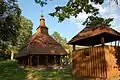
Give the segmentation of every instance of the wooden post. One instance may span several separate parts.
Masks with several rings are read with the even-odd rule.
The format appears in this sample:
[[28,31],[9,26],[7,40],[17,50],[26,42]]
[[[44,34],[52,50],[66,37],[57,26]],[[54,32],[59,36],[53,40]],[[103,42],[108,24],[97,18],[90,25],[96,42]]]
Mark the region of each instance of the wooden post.
[[73,51],[75,51],[75,45],[73,45]]
[[30,63],[29,58],[29,56],[27,60],[28,60],[28,67],[29,65],[29,61]]
[[61,55],[60,58],[60,67],[61,65],[61,61],[62,63],[61,59]]
[[24,67],[25,65],[25,58],[24,60]]
[[37,56],[37,64],[39,67],[39,56]]
[[48,54],[46,57],[46,65],[48,65]]
[[63,60],[62,62],[63,56],[61,56],[61,63],[60,63],[63,68]]
[[119,46],[119,40],[118,42],[118,48]]
[[56,66],[56,56],[54,56],[54,62]]
[[24,64],[24,58],[22,61],[22,67]]
[[62,59],[63,59],[61,55],[60,57],[60,64],[62,67]]
[[[95,65],[94,61],[95,61],[94,57],[95,59],[95,55],[94,46],[90,47],[92,48],[92,56],[93,54],[92,63],[92,69],[93,69]],[[93,71],[93,77],[95,77],[95,68]]]
[[[89,76],[91,76],[91,73],[90,75],[91,72],[91,68],[92,70],[91,65],[91,61],[92,61],[90,57],[89,62],[90,60],[89,72]],[[91,49],[91,48],[89,46],[89,53],[91,57],[91,52],[92,54]]]
[[104,41],[105,43],[104,37],[101,37],[101,43],[103,47],[104,45]]
[[105,42],[104,37],[101,37],[102,48],[104,56],[105,63],[104,61],[103,66],[103,72],[105,72],[104,75],[105,79],[107,76],[107,68],[105,56],[104,45]]
[[115,41],[115,48],[117,45],[117,41]]
[[32,66],[32,56],[30,56],[30,66]]
[[111,45],[112,47],[112,43],[111,41]]

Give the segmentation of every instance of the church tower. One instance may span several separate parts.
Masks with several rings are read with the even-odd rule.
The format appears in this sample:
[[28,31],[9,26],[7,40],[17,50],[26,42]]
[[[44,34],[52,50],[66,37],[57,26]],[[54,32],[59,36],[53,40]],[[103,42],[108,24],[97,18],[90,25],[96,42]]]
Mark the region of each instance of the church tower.
[[48,29],[45,24],[45,20],[43,15],[42,15],[40,20],[40,24],[38,28],[37,29],[37,33],[48,35]]

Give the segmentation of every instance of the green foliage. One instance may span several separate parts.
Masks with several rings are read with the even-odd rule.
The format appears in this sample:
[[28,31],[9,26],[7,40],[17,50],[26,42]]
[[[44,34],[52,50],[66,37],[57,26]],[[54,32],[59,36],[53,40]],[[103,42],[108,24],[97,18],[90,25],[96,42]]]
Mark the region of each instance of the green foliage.
[[61,33],[55,32],[52,34],[52,37],[59,43],[61,43],[62,38],[60,34]]
[[14,61],[10,61],[8,60],[9,61],[4,61],[0,62],[0,80],[25,80],[25,78],[27,74],[25,70],[21,68],[16,64],[18,63]]
[[84,25],[92,27],[107,26],[107,27],[111,26],[110,22],[113,21],[113,18],[110,18],[106,19],[96,16],[90,16],[86,19],[87,20],[83,22],[83,26]]
[[[67,4],[64,6],[59,6],[55,7],[55,12],[50,13],[49,15],[54,16],[52,17],[56,16],[58,18],[59,22],[65,21],[64,20],[65,18],[69,18],[68,19],[72,16],[76,17],[75,18],[77,17],[79,13],[85,12],[86,14],[90,14],[93,16],[89,16],[86,20],[87,21],[83,22],[84,25],[89,26],[97,26],[101,25],[99,26],[103,25],[110,26],[110,22],[114,19],[110,18],[106,19],[96,16],[99,14],[99,9],[98,9],[91,4],[89,3],[91,2],[93,3],[102,5],[103,4],[105,0],[68,0]],[[41,1],[39,0],[40,2],[37,3],[41,3],[42,1],[46,2],[47,3],[48,1],[47,0],[43,0]],[[118,6],[118,0],[114,0],[116,3]],[[92,21],[93,19],[93,23]]]
[[11,46],[8,44],[15,45],[16,43],[16,41],[19,34],[19,29],[21,28],[20,23],[20,16],[21,12],[20,8],[19,8],[16,0],[0,0],[0,49],[5,50],[9,48]]
[[21,9],[18,7],[17,0],[0,0],[0,50],[4,51],[5,54],[8,51],[16,53],[18,49],[19,50],[21,47],[26,46],[24,45],[26,41],[27,43],[28,38],[32,35],[32,26],[33,26],[31,21],[27,19],[22,16],[21,15]]
[[8,41],[4,42],[6,41],[1,41],[1,43],[0,46],[1,44],[0,49],[5,51],[6,53],[7,50],[14,51],[14,53],[18,50],[25,46],[25,44],[32,34],[32,29],[33,25],[31,21],[22,16],[20,16],[20,28],[18,32],[19,33],[16,37],[16,42],[15,40],[16,44],[14,46],[13,43],[10,41]]
[[18,32],[20,27],[19,21],[20,23],[20,17],[21,11],[16,2],[18,1],[15,0],[0,0],[0,43],[3,41],[10,41],[14,44],[15,44],[16,38],[18,36]]
[[17,42],[16,40],[17,44],[16,43],[17,50],[18,50],[25,46],[25,45],[30,37],[32,36],[32,32],[33,24],[29,19],[27,19],[23,16],[21,16],[20,19],[21,20],[20,23],[21,28],[20,28],[18,37],[17,38]]
[[1,52],[0,50],[0,61],[2,61],[10,58],[10,56],[6,54],[2,53]]
[[35,0],[35,1],[38,5],[39,3],[41,7],[42,7],[48,3],[46,1],[48,0]]
[[66,49],[70,48],[69,47],[67,44],[67,39],[61,36],[60,33],[56,32],[55,31],[52,35],[53,38],[59,43]]
[[62,57],[62,62],[63,64],[61,65],[65,66],[69,64],[71,64],[71,48],[67,43],[67,39],[61,36],[60,33],[56,32],[55,31],[52,35],[52,36],[57,42],[61,44],[68,54],[69,55],[66,55],[63,59]]
[[[49,14],[52,16],[54,16],[58,17],[59,21],[61,22],[66,18],[70,18],[70,16],[74,16],[77,17],[77,15],[81,12],[86,12],[88,14],[89,13],[93,13],[91,14],[95,15],[99,13],[98,10],[99,9],[97,9],[90,4],[89,5],[89,1],[90,1],[96,4],[101,4],[105,1],[103,0],[68,0],[67,4],[64,6],[58,6],[55,8],[55,12]],[[36,3],[40,3],[40,4],[43,8],[44,4],[47,4],[48,0],[35,0]],[[50,1],[52,0],[49,0]]]
[[[89,0],[69,0],[67,4],[66,5],[61,7],[62,6],[59,6],[55,8],[55,12],[49,14],[54,17],[54,16],[58,17],[59,21],[61,22],[66,18],[70,18],[70,16],[74,16],[77,17],[79,13],[80,13],[84,12],[88,14],[89,13],[93,13],[91,14],[95,15],[99,13],[97,8],[93,7],[90,3],[89,5]],[[99,0],[94,3],[99,4],[101,4],[101,2],[99,2]],[[90,1],[95,2],[93,0]]]

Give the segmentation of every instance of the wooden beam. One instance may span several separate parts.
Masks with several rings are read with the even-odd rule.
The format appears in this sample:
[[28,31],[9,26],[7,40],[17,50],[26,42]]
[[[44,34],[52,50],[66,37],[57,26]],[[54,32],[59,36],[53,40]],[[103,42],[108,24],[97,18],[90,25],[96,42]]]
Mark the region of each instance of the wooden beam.
[[73,45],[73,51],[77,50],[75,49],[75,45]]

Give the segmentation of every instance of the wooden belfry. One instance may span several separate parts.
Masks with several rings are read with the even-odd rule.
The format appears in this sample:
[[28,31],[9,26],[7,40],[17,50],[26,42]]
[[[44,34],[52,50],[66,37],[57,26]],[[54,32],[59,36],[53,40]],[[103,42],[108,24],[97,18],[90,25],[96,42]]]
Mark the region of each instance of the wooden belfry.
[[68,54],[66,53],[65,49],[61,46],[63,45],[60,44],[51,37],[48,33],[48,29],[45,24],[45,20],[43,16],[41,16],[40,23],[39,27],[37,28],[37,32],[30,38],[26,46],[20,50],[16,57],[16,58],[19,62],[22,65],[29,66],[33,66],[48,65],[53,65],[57,64],[60,65],[61,59],[61,57],[63,57]]
[[[116,63],[116,59],[115,54],[119,54],[120,52],[120,48],[119,46],[105,45],[105,43],[111,42],[115,41],[120,40],[120,33],[109,27],[103,26],[105,27],[86,27],[74,37],[70,40],[68,44],[74,45],[73,46],[72,60],[73,64],[73,75],[77,76],[78,77],[83,76],[95,78],[102,78],[100,79],[105,80],[109,78],[114,77],[119,75],[118,65]],[[80,49],[76,50],[75,46],[77,45],[78,46],[87,46],[87,48]]]

